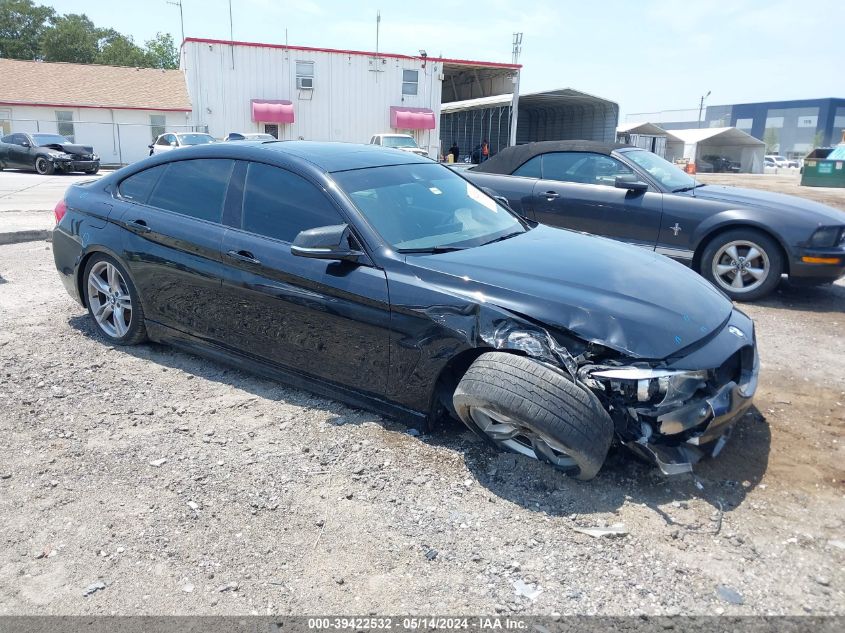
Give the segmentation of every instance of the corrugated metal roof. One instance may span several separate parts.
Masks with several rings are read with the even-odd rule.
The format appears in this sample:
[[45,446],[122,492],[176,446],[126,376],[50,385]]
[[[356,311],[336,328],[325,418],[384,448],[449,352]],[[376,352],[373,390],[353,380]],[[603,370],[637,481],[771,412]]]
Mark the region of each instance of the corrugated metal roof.
[[179,70],[169,70],[66,63],[56,63],[0,59],[0,75],[3,79],[3,87],[0,93],[0,103],[15,105],[38,105],[58,107],[81,107],[181,111],[191,111],[191,105],[183,73]]
[[679,140],[687,144],[697,143],[717,137],[724,141],[731,141],[732,144],[740,146],[744,145],[751,146],[765,146],[764,142],[739,129],[732,127],[722,127],[718,128],[697,128],[674,130],[670,134]]

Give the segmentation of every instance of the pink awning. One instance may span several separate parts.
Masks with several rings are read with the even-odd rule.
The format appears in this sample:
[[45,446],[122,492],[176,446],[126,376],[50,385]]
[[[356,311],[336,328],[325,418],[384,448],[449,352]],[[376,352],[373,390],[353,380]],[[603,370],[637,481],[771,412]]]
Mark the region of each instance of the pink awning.
[[251,99],[252,121],[257,122],[282,123],[294,123],[294,110],[292,102],[287,100],[267,100]]
[[390,124],[393,129],[435,129],[435,116],[432,110],[424,108],[415,108],[400,106],[390,106]]

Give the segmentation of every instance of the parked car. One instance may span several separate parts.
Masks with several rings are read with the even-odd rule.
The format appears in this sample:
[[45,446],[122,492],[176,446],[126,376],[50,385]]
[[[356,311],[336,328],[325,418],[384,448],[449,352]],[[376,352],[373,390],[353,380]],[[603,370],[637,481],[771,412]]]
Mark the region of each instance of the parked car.
[[776,168],[777,166],[776,162],[774,160],[771,156],[765,156],[764,159],[764,167]]
[[787,158],[777,155],[767,155],[763,157],[767,167],[768,166],[774,166],[778,168],[786,168],[789,166]]
[[734,420],[750,406],[757,382],[758,363],[753,322],[711,285],[670,259],[618,242],[526,221],[445,166],[415,155],[359,144],[296,142],[263,144],[221,143],[148,158],[98,181],[71,187],[57,207],[52,252],[66,291],[88,308],[94,327],[109,344],[138,344],[146,339],[170,343],[425,427],[451,413],[495,446],[546,461],[576,478],[589,479],[599,470],[613,439],[657,463],[665,473],[687,472],[700,457],[718,453]]
[[428,153],[423,149],[419,147],[415,139],[411,136],[407,134],[387,133],[377,134],[371,137],[370,144],[391,148],[414,153],[423,156],[428,156]]
[[803,165],[801,163],[801,159],[793,158],[795,159],[788,159],[787,162],[787,167],[792,168],[799,168]]
[[713,173],[738,173],[741,168],[741,164],[736,162],[725,156],[717,155],[706,155],[702,158],[711,165]]
[[233,132],[228,134],[224,141],[274,141],[279,140],[270,134],[266,133],[241,133]]
[[757,190],[704,184],[653,153],[635,147],[580,141],[552,141],[510,147],[463,175],[478,186],[486,187],[507,199],[513,209],[535,221],[621,240],[671,257],[692,267],[734,300],[752,301],[767,296],[778,284],[782,274],[787,274],[794,283],[817,284],[833,282],[845,273],[845,222],[841,211],[801,198]]
[[43,133],[14,133],[0,138],[0,169],[11,168],[34,170],[41,175],[49,175],[55,172],[67,173],[79,171],[94,175],[99,171],[100,163],[99,156],[93,152],[93,147],[74,144],[64,137],[57,134]]
[[175,149],[217,142],[215,138],[209,134],[203,133],[189,132],[191,133],[167,133],[159,135],[155,141],[148,146],[150,150],[150,156]]

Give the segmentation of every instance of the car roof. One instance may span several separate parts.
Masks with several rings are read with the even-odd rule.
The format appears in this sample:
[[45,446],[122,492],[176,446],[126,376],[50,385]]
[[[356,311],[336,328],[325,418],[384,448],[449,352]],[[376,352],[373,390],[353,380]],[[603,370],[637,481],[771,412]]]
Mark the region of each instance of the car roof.
[[263,150],[278,152],[306,160],[327,172],[332,172],[380,166],[403,164],[428,163],[429,159],[404,151],[385,148],[373,145],[336,142],[296,141],[268,141],[255,146]]
[[607,143],[584,140],[563,140],[559,141],[542,141],[509,147],[502,150],[494,156],[475,167],[474,171],[490,173],[510,174],[520,166],[537,155],[554,152],[589,152],[609,155],[616,149],[632,148],[632,146],[618,143]]

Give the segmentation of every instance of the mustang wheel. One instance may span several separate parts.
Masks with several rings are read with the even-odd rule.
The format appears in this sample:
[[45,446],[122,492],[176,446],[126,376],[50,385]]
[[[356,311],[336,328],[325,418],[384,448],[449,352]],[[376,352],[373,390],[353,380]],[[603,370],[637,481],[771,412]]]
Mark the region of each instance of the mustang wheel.
[[732,300],[749,301],[759,299],[770,293],[778,285],[783,269],[783,258],[779,247],[772,238],[758,231],[737,229],[720,235],[707,245],[702,256],[701,271],[702,275],[726,293]]
[[55,169],[54,164],[45,157],[42,156],[37,158],[35,164],[35,168],[38,174],[43,175],[49,175],[53,174]]
[[87,264],[85,272],[86,301],[89,312],[101,334],[111,342],[122,345],[129,345],[141,342],[146,338],[143,312],[137,292],[128,275],[116,260],[104,255],[95,255]]
[[457,387],[453,399],[456,411],[467,425],[498,448],[522,454],[549,463],[569,475],[584,480],[592,479],[603,464],[613,436],[613,422],[594,396],[552,369],[530,358],[499,352],[490,352],[482,355],[471,365]]

